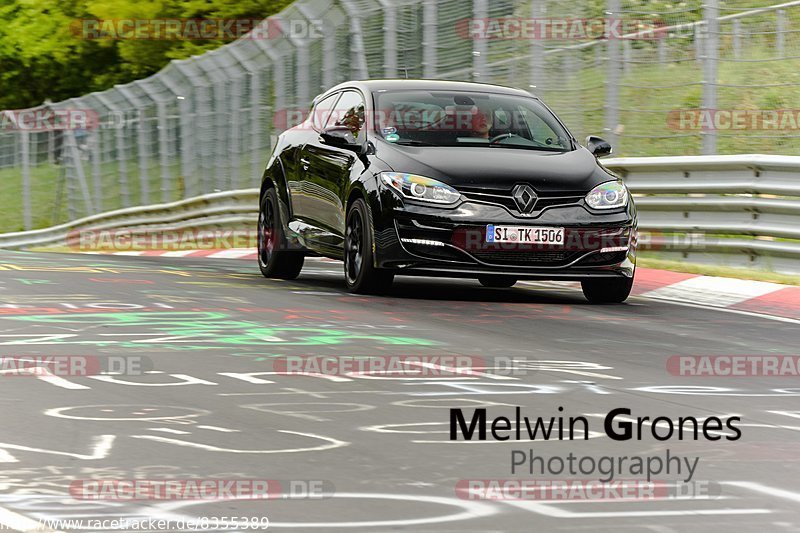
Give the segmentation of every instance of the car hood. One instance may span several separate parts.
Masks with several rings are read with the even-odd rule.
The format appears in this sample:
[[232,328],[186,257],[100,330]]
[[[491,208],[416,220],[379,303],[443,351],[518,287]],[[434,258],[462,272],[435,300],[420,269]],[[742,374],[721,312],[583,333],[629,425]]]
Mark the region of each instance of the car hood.
[[587,192],[598,184],[616,177],[599,164],[594,156],[583,147],[569,152],[552,152],[505,148],[431,147],[398,146],[381,142],[376,151],[378,156],[395,171],[419,174],[436,179],[456,187],[460,186],[477,188],[510,189],[517,183],[528,183],[538,192]]

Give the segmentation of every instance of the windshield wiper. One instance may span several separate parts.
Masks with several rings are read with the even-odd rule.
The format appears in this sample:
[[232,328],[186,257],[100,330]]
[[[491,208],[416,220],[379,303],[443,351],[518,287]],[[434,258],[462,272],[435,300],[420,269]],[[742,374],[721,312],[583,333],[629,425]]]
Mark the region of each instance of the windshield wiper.
[[488,145],[489,147],[500,148],[507,148],[529,150],[537,151],[558,152],[567,152],[568,150],[564,148],[560,148],[539,146],[535,146],[512,144],[508,144],[494,143]]
[[407,139],[402,139],[390,143],[394,144],[410,146],[437,146],[427,142],[417,140]]

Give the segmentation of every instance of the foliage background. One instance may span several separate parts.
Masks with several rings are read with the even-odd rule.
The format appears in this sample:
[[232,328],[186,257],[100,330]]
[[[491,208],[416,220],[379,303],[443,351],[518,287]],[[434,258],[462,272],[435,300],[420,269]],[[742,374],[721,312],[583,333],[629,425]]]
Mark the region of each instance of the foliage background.
[[82,40],[72,33],[69,25],[78,19],[157,19],[161,18],[226,19],[236,18],[253,19],[266,18],[281,11],[292,0],[0,0],[0,109],[23,109],[38,105],[46,99],[57,101],[104,89],[151,75],[161,69],[172,59],[182,59],[216,48],[226,42],[219,40],[189,41],[129,40]]

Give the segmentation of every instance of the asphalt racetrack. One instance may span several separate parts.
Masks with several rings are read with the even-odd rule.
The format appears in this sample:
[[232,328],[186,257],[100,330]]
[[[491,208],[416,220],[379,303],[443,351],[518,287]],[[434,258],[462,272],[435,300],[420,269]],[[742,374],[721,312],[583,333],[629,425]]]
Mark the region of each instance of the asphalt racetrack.
[[[530,531],[775,532],[800,530],[797,441],[800,428],[800,391],[796,377],[684,377],[668,371],[669,357],[687,355],[798,354],[798,322],[633,297],[624,305],[592,306],[573,288],[525,283],[510,289],[486,289],[475,281],[399,278],[386,296],[356,296],[345,293],[341,264],[310,259],[297,281],[266,280],[251,261],[42,253],[0,252],[0,355],[7,357],[72,356],[139,358],[151,365],[143,375],[0,376],[0,525],[24,531],[42,518],[205,517],[269,517],[270,529],[301,531],[525,532]],[[512,471],[512,452],[545,457],[664,457],[668,450],[674,456],[698,459],[691,486],[711,490],[652,499],[556,499],[473,498],[457,489],[475,480],[542,479],[540,472]],[[282,480],[283,493],[274,499],[150,500],[75,498],[74,488],[90,480],[245,479]],[[481,372],[412,376],[275,374],[275,362],[294,356],[413,356],[468,356],[487,363]],[[450,408],[487,409],[490,417],[513,416],[517,405],[527,417],[583,416],[590,422],[590,439],[450,441]],[[631,409],[633,417],[740,417],[740,440],[654,440],[646,423],[643,440],[613,441],[602,430],[607,412],[622,407]],[[687,477],[686,470],[654,475],[664,486]],[[515,361],[513,373],[495,368],[492,361]],[[598,478],[565,473],[545,477],[562,480]]]

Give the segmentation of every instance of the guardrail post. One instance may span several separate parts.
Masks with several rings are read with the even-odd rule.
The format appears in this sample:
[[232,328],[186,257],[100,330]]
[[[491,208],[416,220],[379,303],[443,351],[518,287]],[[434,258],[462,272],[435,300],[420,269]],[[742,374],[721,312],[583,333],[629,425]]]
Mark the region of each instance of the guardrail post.
[[626,39],[622,41],[623,49],[623,74],[627,76],[630,72],[632,59],[632,48],[631,44],[629,40]]
[[[122,207],[130,207],[131,204],[128,183],[126,138],[127,117],[124,112],[119,111],[109,98],[103,93],[97,93],[96,97],[105,107],[113,113],[120,113],[115,116],[114,123],[115,149],[118,168],[118,179]],[[116,119],[117,116],[122,120],[118,123]]]
[[127,125],[123,123],[116,129],[115,134],[116,149],[119,175],[119,179],[122,207],[130,207],[131,204],[128,183],[127,158],[126,135],[125,130]]
[[707,31],[707,27],[704,20],[702,23],[698,23],[695,27],[695,34],[694,38],[695,50],[695,58],[697,63],[701,65],[703,64],[705,53],[704,43],[705,39],[705,32]]
[[778,58],[784,58],[785,54],[785,43],[786,21],[786,11],[780,8],[776,13],[776,49]]
[[[703,92],[702,109],[714,111],[717,106],[717,84],[719,41],[719,13],[718,4],[719,0],[706,0],[703,13],[706,24],[704,43],[705,54],[703,64]],[[713,155],[717,153],[717,140],[716,131],[713,128],[701,131],[702,145],[702,154],[707,155]]]
[[229,105],[229,96],[226,84],[220,80],[214,80],[211,93],[212,97],[212,104],[209,110],[213,124],[211,128],[212,134],[214,165],[215,170],[211,179],[211,188],[208,192],[226,189],[229,176],[229,172],[226,168],[230,140],[227,136],[229,123],[229,117],[227,112]]
[[[546,89],[545,63],[545,51],[544,40],[541,38],[535,38],[531,40],[531,53],[529,86],[537,96],[543,97]],[[535,19],[539,18],[546,19],[547,5],[547,0],[533,0],[531,4],[531,17]]]
[[[84,204],[84,213],[87,215],[94,213],[91,197],[86,179],[80,154],[74,132],[74,130],[65,130],[65,149],[69,154],[65,162],[67,169],[73,169],[74,175],[70,176],[71,173],[67,172],[68,187],[74,188],[74,185],[69,178],[72,177],[77,181]],[[70,198],[69,204],[70,212],[76,213],[75,208]],[[72,214],[69,218],[76,218]]]
[[[486,39],[476,36],[473,40],[473,59],[472,80],[479,81],[481,77],[486,75],[485,69],[487,52],[488,48]],[[473,0],[473,19],[484,19],[488,18],[488,4],[487,0]]]
[[308,45],[298,39],[295,44],[296,48],[296,93],[297,103],[301,108],[306,108],[310,102],[312,97],[309,90],[310,76],[310,62]]
[[21,153],[22,185],[23,226],[25,230],[30,230],[32,226],[30,187],[31,189],[30,176],[30,134],[28,130],[23,129],[19,132]]
[[384,52],[383,75],[387,78],[393,78],[397,77],[397,12],[394,4],[386,0],[379,0],[383,11]]
[[170,188],[172,181],[169,165],[169,160],[168,147],[166,106],[164,102],[160,101],[157,104],[157,122],[159,150],[159,159],[161,174],[161,199],[164,203],[170,201]]
[[242,82],[241,77],[237,76],[231,82],[230,110],[231,114],[230,119],[230,136],[229,157],[233,158],[230,167],[230,178],[229,189],[237,189],[240,184],[240,171],[242,150],[241,149],[241,102]]
[[180,158],[179,175],[183,188],[183,196],[179,193],[177,197],[189,197],[194,196],[195,184],[195,156],[193,151],[195,147],[195,137],[194,116],[192,110],[194,103],[194,86],[191,74],[187,75],[179,61],[173,60],[170,65],[189,81],[189,84],[182,84],[171,78],[172,72],[165,72],[160,76],[160,80],[172,93],[172,97],[177,103],[178,115],[178,128],[176,134],[176,155]]
[[101,166],[101,139],[103,130],[98,125],[94,130],[90,130],[90,136],[89,147],[91,150],[91,159],[93,180],[94,198],[94,208],[96,213],[103,212],[103,192]]
[[422,13],[422,56],[423,77],[431,79],[436,77],[437,45],[437,33],[438,29],[437,16],[437,6],[436,2],[430,1],[423,2]]
[[[614,146],[618,144],[617,128],[620,122],[619,109],[619,87],[621,78],[620,51],[620,40],[614,37],[607,39],[608,64],[606,82],[606,95],[604,107],[604,133],[610,143]],[[619,17],[620,9],[620,0],[608,0],[607,9],[607,16],[611,19]]]
[[138,118],[137,123],[138,157],[139,165],[140,191],[140,205],[150,204],[149,183],[149,173],[148,171],[150,150],[149,149],[149,132],[146,131],[148,126],[146,122],[144,109],[140,108],[137,111]]
[[351,4],[349,0],[342,0],[342,4],[347,12],[349,18],[350,24],[349,28],[352,47],[350,51],[351,65],[351,70],[355,79],[365,79],[369,77],[363,40],[363,33],[361,23],[361,14],[357,8]]
[[251,73],[250,84],[250,89],[251,125],[250,140],[252,148],[251,153],[251,163],[252,183],[260,184],[260,178],[262,173],[261,164],[261,155],[260,151],[261,143],[262,118],[261,113],[261,73],[255,71]]
[[335,83],[337,79],[336,75],[337,67],[336,27],[329,22],[324,25],[324,31],[325,35],[324,39],[323,56],[322,79],[322,90],[326,90],[332,87]]

